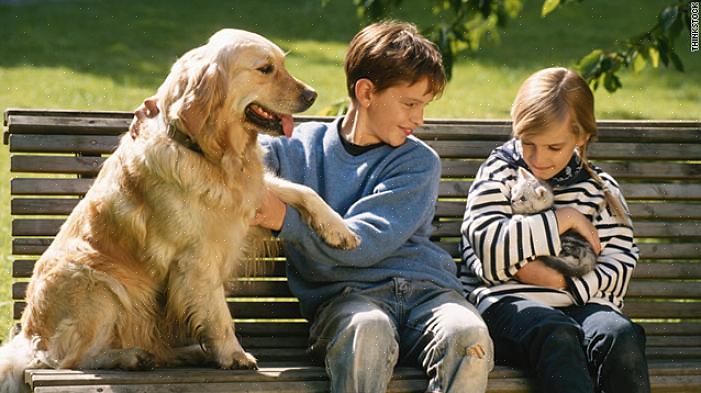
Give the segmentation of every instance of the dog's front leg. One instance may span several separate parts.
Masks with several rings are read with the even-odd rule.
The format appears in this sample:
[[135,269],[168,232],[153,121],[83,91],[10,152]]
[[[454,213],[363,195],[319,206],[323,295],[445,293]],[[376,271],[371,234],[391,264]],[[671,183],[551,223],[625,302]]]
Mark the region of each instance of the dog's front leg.
[[344,249],[355,249],[360,243],[360,238],[346,226],[341,216],[336,212],[313,190],[309,187],[284,180],[270,174],[265,174],[265,186],[283,202],[297,209],[307,224],[311,226],[323,240],[333,247]]
[[169,314],[176,314],[168,317],[186,324],[193,338],[198,341],[212,361],[222,368],[242,368],[253,369],[257,368],[256,358],[244,351],[234,334],[231,315],[227,306],[223,285],[211,286],[216,280],[207,278],[212,274],[211,268],[207,273],[194,268],[180,273],[172,272],[169,285],[168,308]]

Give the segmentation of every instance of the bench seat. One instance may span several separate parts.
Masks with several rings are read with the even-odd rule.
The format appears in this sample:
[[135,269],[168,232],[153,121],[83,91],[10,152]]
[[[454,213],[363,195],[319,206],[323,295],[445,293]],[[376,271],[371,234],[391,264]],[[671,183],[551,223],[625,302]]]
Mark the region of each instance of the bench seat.
[[[654,392],[701,392],[701,121],[600,121],[599,141],[591,147],[590,159],[619,180],[634,217],[636,238],[641,250],[641,258],[630,285],[624,311],[645,328],[648,338],[647,353]],[[329,390],[324,367],[313,363],[306,353],[308,323],[300,315],[297,301],[287,288],[283,257],[258,261],[265,276],[243,278],[228,290],[229,304],[243,346],[261,360],[258,371],[222,370],[205,368],[163,369],[145,372],[70,370],[28,370],[25,374],[27,383],[37,392],[321,392]],[[10,194],[12,250],[12,293],[14,318],[18,320],[24,307],[26,287],[35,261],[48,246],[65,218],[89,188],[103,161],[112,152],[131,121],[132,113],[116,112],[9,109],[4,114],[4,141],[10,152]],[[510,137],[510,122],[487,120],[430,120],[415,134],[440,153],[443,169],[432,239],[457,259],[459,230],[468,189],[477,170],[491,150]],[[534,392],[529,378],[520,371],[499,366],[490,374],[488,392]],[[390,386],[390,392],[423,392],[426,386],[425,376],[420,369],[399,366]]]

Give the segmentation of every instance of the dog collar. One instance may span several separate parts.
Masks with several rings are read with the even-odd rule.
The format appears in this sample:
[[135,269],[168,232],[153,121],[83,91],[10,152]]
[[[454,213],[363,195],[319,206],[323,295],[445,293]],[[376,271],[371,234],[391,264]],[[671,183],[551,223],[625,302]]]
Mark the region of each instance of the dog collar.
[[203,152],[200,146],[188,135],[179,130],[174,124],[169,124],[167,129],[167,133],[168,137],[194,152],[203,155]]

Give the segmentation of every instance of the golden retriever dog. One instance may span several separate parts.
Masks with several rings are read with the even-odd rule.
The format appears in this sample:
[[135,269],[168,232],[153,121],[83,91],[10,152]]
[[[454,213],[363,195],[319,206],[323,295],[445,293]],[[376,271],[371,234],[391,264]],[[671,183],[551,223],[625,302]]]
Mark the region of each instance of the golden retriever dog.
[[0,350],[0,392],[14,392],[23,389],[22,373],[25,368],[136,369],[193,364],[213,364],[221,368],[256,368],[256,359],[242,349],[234,334],[231,316],[226,302],[224,284],[235,273],[252,248],[259,231],[250,225],[266,187],[303,214],[322,238],[335,247],[350,249],[359,245],[359,239],[313,190],[265,175],[257,132],[289,133],[293,123],[290,114],[306,110],[313,102],[317,93],[285,71],[283,50],[258,34],[225,28],[212,36],[207,43],[186,53],[173,65],[171,72],[156,94],[159,116],[142,121],[137,137],[123,136],[116,151],[108,158],[90,190],[67,219],[49,248],[37,262],[27,292],[27,306],[23,313],[21,331]]

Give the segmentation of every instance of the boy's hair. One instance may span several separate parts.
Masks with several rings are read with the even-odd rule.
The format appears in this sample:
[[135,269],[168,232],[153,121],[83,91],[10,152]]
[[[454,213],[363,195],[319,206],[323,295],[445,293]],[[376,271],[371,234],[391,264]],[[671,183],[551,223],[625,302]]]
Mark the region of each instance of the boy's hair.
[[561,67],[554,67],[541,70],[533,74],[523,83],[518,92],[511,109],[512,127],[513,135],[516,139],[529,134],[535,134],[563,121],[569,121],[571,125],[571,130],[576,137],[588,136],[587,142],[577,148],[583,167],[602,188],[614,214],[620,217],[627,218],[627,211],[620,198],[614,194],[590,164],[587,156],[588,144],[597,137],[597,127],[594,110],[594,96],[586,81],[575,71]]
[[435,96],[441,95],[446,83],[446,78],[440,53],[434,44],[420,34],[413,24],[395,21],[385,21],[369,25],[355,35],[350,44],[345,59],[345,69],[348,93],[351,99],[355,101],[355,83],[361,79],[369,79],[374,85],[376,93],[401,83],[414,84],[426,76],[429,83],[429,91]]

